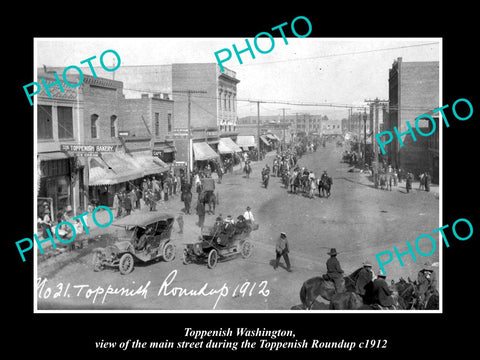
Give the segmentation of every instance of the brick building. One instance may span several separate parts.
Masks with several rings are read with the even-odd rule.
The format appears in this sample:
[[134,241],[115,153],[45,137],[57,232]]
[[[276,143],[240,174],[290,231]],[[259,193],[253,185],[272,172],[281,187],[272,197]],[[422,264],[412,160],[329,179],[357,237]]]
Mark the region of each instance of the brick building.
[[[181,131],[188,128],[189,110],[190,108],[190,128],[192,139],[192,153],[189,158],[194,161],[205,161],[217,159],[218,145],[221,136],[230,137],[234,140],[236,136],[237,112],[236,98],[237,94],[236,86],[239,82],[234,71],[226,69],[222,73],[216,63],[174,63],[172,67],[172,95],[174,100],[175,128]],[[175,133],[176,137],[177,158],[182,161],[188,161],[189,157],[188,152],[190,148],[187,140],[183,135],[183,139]],[[195,92],[188,96],[188,91]]]
[[[142,107],[151,111],[140,112],[133,102],[128,102],[123,95],[123,82],[83,74],[82,84],[75,88],[68,86],[61,80],[62,92],[54,76],[55,71],[61,74],[61,70],[45,69],[37,69],[37,79],[43,78],[50,87],[51,98],[42,90],[37,96],[37,191],[38,203],[48,201],[55,220],[57,213],[65,210],[69,204],[76,214],[85,211],[89,202],[95,199],[101,204],[111,206],[114,193],[118,190],[130,187],[131,183],[147,175],[160,173],[168,169],[162,161],[156,161],[152,154],[152,139],[165,143],[167,139],[163,136],[144,136],[146,128],[138,124],[142,120],[132,114],[145,114],[145,118],[151,121],[151,125],[155,131],[154,115],[156,110],[160,111],[161,107],[152,105],[156,100],[145,99]],[[73,75],[66,78],[71,84],[79,84],[79,75]],[[130,128],[131,136],[120,136],[120,132]],[[167,102],[170,112],[173,108],[171,102]],[[167,124],[169,119],[165,116],[163,123]]]
[[[431,114],[432,110],[439,107],[439,62],[403,62],[400,56],[393,64],[389,72],[389,116],[385,129],[394,133],[393,127],[397,127],[399,134],[408,131],[407,120],[415,131],[415,119],[422,114]],[[438,180],[438,166],[435,170],[434,152],[428,149],[432,146],[428,137],[419,136],[416,132],[416,141],[413,141],[412,135],[408,134],[402,137],[404,145],[402,148],[397,138],[393,135],[393,140],[386,149],[387,161],[395,168],[401,168],[412,173],[416,176],[425,171],[429,171],[433,174],[433,178]],[[428,133],[429,122],[425,120],[420,120],[419,127],[423,133]]]

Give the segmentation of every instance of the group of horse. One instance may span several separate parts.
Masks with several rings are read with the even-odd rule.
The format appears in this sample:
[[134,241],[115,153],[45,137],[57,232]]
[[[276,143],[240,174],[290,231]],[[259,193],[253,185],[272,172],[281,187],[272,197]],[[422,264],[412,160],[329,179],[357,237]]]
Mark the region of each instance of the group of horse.
[[285,188],[289,189],[290,193],[296,194],[300,193],[314,199],[315,191],[318,190],[318,197],[330,197],[333,183],[332,177],[330,177],[325,171],[320,178],[316,178],[313,173],[304,169],[302,170],[296,167],[291,174],[288,172],[282,174],[282,182]]
[[[374,302],[371,290],[372,281],[365,288],[367,293],[361,297],[355,290],[355,286],[361,267],[348,276],[343,277],[345,291],[337,293],[333,281],[327,280],[322,276],[313,277],[304,282],[300,290],[300,298],[302,305],[292,306],[291,310],[313,310],[320,309],[321,305],[316,299],[320,296],[329,302],[329,309],[334,310],[394,310],[389,308],[385,308]],[[398,282],[391,281],[390,288],[393,292],[392,296],[395,310],[437,310],[439,307],[439,299],[438,292],[431,293],[428,282],[424,279],[418,281],[406,280],[401,277]]]

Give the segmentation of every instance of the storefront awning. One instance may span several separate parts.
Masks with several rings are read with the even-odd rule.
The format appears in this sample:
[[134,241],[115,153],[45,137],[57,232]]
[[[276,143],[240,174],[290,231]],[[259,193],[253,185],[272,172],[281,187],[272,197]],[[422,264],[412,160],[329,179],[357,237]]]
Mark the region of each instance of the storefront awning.
[[219,156],[207,143],[203,142],[199,142],[197,143],[193,143],[194,159],[195,161],[199,161],[210,160],[217,158]]
[[115,152],[113,153],[104,154],[100,157],[90,159],[89,164],[89,185],[92,186],[116,184],[143,177],[143,170],[128,158],[132,158],[127,154]]
[[218,150],[220,154],[225,154],[237,152],[242,152],[242,150],[231,138],[227,137],[225,138],[220,138],[220,141],[218,146]]
[[103,154],[101,157],[92,158],[89,162],[89,186],[108,185],[112,185],[140,178],[145,176],[164,172],[169,170],[168,166],[158,158],[152,156],[150,151],[134,153],[131,155],[119,152]]
[[268,146],[270,146],[270,144],[266,136],[265,135],[261,135],[263,136],[260,136],[260,138],[264,143],[265,144]]
[[245,149],[246,147],[248,150],[248,147],[256,147],[255,139],[253,135],[241,135],[237,136],[237,145]]
[[140,152],[131,154],[135,162],[138,163],[143,170],[143,176],[161,173],[169,170],[169,166],[157,157],[152,156],[151,152],[149,151],[147,152]]
[[41,161],[46,161],[53,160],[64,159],[69,158],[69,155],[67,153],[60,151],[54,151],[56,152],[40,153],[38,155],[38,160]]

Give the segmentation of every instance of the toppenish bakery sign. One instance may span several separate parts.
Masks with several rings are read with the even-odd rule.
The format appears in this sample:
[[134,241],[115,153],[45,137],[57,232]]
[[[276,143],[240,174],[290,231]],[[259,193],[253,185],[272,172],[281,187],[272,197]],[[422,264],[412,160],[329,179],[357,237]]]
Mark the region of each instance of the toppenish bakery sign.
[[98,153],[107,152],[115,152],[116,145],[88,145],[66,144],[61,144],[61,150],[66,151],[70,153],[74,153],[74,155],[81,156],[98,156]]

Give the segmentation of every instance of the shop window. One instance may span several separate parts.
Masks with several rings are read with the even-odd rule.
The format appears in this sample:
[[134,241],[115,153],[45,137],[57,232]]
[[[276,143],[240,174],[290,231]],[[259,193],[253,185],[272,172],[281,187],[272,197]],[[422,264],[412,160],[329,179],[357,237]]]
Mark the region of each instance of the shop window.
[[96,114],[92,114],[91,117],[91,138],[93,139],[98,138],[98,132],[97,125],[99,116]]
[[112,115],[110,118],[110,125],[111,133],[111,137],[116,137],[117,135],[117,117],[116,115]]
[[154,114],[155,118],[155,136],[159,136],[160,130],[160,126],[159,113],[156,113]]
[[37,139],[53,139],[52,113],[52,106],[42,105],[38,105],[37,110]]
[[59,106],[57,107],[58,123],[58,139],[70,139],[74,138],[73,129],[73,112],[72,107],[68,107]]
[[170,132],[172,131],[172,115],[173,114],[169,113],[167,115],[167,131]]

